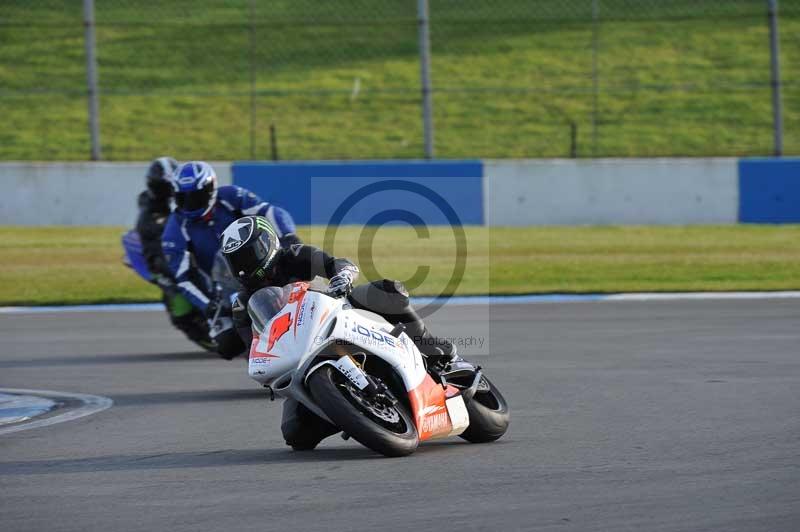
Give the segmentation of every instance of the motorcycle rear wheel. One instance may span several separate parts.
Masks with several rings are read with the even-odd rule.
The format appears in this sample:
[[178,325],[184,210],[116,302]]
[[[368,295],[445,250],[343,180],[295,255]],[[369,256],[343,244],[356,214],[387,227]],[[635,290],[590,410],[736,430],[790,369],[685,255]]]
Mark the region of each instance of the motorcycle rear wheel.
[[472,443],[485,443],[497,440],[504,435],[508,428],[510,415],[508,405],[497,387],[483,375],[477,393],[465,404],[469,415],[469,427],[459,436]]
[[308,378],[308,385],[312,396],[323,411],[333,422],[347,434],[363,445],[387,457],[396,457],[409,455],[415,451],[419,443],[419,439],[415,424],[405,407],[399,402],[391,406],[376,404],[363,394],[340,373],[329,365],[325,365],[314,371]]

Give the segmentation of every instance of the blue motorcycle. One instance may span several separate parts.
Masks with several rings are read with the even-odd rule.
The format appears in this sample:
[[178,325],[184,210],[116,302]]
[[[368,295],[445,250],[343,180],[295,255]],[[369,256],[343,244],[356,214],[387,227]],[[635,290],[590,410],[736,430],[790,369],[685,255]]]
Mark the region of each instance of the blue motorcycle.
[[[231,317],[231,297],[238,289],[238,284],[230,274],[223,258],[218,254],[213,267],[212,276],[208,288],[209,292],[214,292],[221,303],[218,307],[216,314],[209,320],[199,311],[179,292],[162,290],[164,304],[172,324],[186,335],[188,339],[204,349],[218,354],[226,359],[230,359],[244,352],[245,346],[235,329]],[[155,284],[155,280],[147,267],[139,234],[134,230],[130,230],[122,236],[122,244],[125,254],[122,262],[132,269],[145,281]]]

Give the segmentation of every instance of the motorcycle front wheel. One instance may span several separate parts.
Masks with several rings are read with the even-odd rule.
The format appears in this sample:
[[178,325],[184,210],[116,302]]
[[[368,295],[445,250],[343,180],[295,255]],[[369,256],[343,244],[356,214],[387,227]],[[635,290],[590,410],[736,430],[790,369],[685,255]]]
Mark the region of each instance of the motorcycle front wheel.
[[370,397],[362,392],[338,371],[326,364],[315,371],[308,377],[308,384],[312,397],[327,416],[344,432],[363,445],[387,457],[396,457],[408,455],[415,451],[419,443],[419,439],[415,424],[404,405],[398,402],[391,404],[387,401]]

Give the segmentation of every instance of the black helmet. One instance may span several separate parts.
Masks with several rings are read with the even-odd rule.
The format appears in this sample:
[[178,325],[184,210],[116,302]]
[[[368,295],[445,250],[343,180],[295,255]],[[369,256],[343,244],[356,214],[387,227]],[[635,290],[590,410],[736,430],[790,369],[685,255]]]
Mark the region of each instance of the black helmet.
[[221,249],[233,275],[245,286],[249,288],[256,287],[261,281],[272,276],[274,268],[280,247],[278,236],[265,217],[258,216],[248,216],[238,219],[229,225],[221,235]]
[[172,195],[173,187],[171,177],[178,166],[177,162],[174,158],[168,157],[161,157],[151,162],[146,174],[146,179],[147,187],[155,197],[162,199],[168,198]]

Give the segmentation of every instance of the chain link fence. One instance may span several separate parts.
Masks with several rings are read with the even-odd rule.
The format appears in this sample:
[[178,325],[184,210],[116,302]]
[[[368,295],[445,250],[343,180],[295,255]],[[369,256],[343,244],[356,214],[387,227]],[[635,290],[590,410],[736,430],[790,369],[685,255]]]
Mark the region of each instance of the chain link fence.
[[[769,155],[775,151],[767,0],[429,0],[432,119],[436,157],[449,158]],[[425,156],[420,65],[418,1],[402,0],[322,2],[318,0],[95,0],[95,17],[100,141],[104,160],[145,160],[168,152],[181,159],[327,159],[420,158]],[[84,13],[80,1],[0,0],[0,112],[5,119],[0,129],[0,160],[82,160],[90,157]],[[779,11],[785,153],[800,155],[800,0],[782,0]]]

